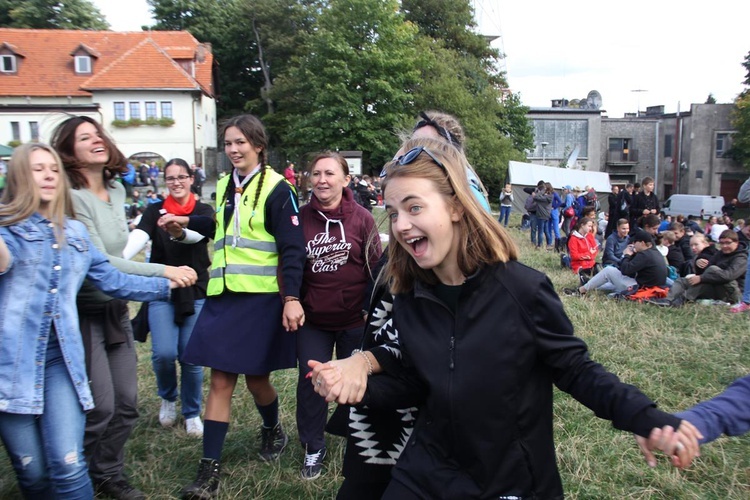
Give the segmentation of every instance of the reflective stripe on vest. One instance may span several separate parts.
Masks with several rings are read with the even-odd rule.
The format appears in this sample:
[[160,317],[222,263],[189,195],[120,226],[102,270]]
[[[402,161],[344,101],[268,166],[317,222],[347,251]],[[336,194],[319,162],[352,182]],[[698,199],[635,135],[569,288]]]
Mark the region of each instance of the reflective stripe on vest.
[[[241,198],[240,211],[240,234],[235,245],[233,217],[225,229],[223,211],[226,207],[226,199],[216,200],[221,204],[217,213],[217,223],[215,241],[215,249],[207,289],[207,296],[218,296],[226,290],[243,293],[272,293],[280,291],[277,276],[279,262],[277,245],[273,236],[265,230],[265,207],[268,197],[280,182],[285,182],[284,178],[267,166],[254,214],[251,218],[253,201],[255,198],[260,175],[256,175],[248,184]],[[231,176],[226,176],[217,183],[217,193],[225,193]],[[252,218],[252,230],[249,226]]]
[[[277,252],[277,247],[275,242],[270,242],[251,240],[240,237],[237,242],[237,248],[252,249],[268,252],[275,253]],[[215,252],[223,249],[226,244],[227,238],[223,238],[215,242],[214,247]],[[229,240],[229,244],[233,245],[233,240]]]

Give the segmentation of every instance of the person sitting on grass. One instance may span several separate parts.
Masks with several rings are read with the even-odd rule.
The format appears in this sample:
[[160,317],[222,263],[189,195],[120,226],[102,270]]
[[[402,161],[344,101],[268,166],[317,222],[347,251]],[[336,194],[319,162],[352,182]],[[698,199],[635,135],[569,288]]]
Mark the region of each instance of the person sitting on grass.
[[685,266],[685,259],[682,250],[678,247],[676,243],[678,239],[674,231],[668,230],[661,233],[663,245],[667,248],[666,260],[668,265],[674,267],[678,274]]
[[659,233],[658,229],[661,222],[659,216],[655,214],[651,214],[638,218],[639,226],[635,228],[634,232],[644,231],[650,234],[653,238]]
[[[679,222],[672,222],[669,227],[670,231],[674,232],[676,237],[675,246],[680,249],[683,256],[683,261],[688,262],[692,260],[694,256],[690,246],[690,239],[691,235],[688,236],[685,225]],[[682,273],[681,276],[685,276]]]
[[667,268],[664,258],[655,248],[653,238],[647,233],[642,231],[635,234],[631,237],[632,243],[623,251],[624,257],[618,268],[610,266],[606,267],[596,274],[586,283],[576,289],[565,288],[562,292],[568,295],[583,295],[592,290],[600,290],[619,293],[635,286],[642,287],[664,286],[667,278]]
[[606,239],[602,265],[609,266],[619,267],[624,257],[623,252],[630,243],[629,238],[630,227],[628,219],[622,218],[617,221],[617,229]]
[[687,301],[695,301],[699,299],[709,299],[735,303],[739,302],[741,292],[744,288],[745,274],[748,259],[747,246],[738,241],[737,233],[732,230],[725,230],[719,237],[720,252],[716,254],[708,261],[702,274],[689,275],[676,281],[665,299],[655,299],[651,302],[661,305],[678,307]]
[[594,219],[585,217],[577,221],[568,243],[568,247],[570,255],[571,269],[581,277],[581,283],[592,276],[598,271],[597,267],[596,258],[599,250],[599,246],[595,239]]
[[[701,435],[698,440],[701,445],[711,442],[722,435],[733,436],[739,436],[750,431],[750,374],[737,379],[721,394],[709,400],[700,403],[685,411],[674,415],[693,424]],[[656,460],[652,452],[656,448],[672,456],[672,462],[674,466],[683,468],[690,464],[682,462],[675,455],[681,446],[673,428],[669,426],[653,429],[648,439],[636,435],[636,439],[647,462],[650,467],[656,467]]]

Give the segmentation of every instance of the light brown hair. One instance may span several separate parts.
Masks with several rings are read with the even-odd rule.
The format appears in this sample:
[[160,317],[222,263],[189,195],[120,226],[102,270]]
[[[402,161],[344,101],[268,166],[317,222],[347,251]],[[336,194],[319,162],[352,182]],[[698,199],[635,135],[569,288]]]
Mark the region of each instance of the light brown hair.
[[[456,224],[459,241],[458,266],[464,275],[471,275],[483,266],[518,259],[518,250],[512,238],[496,220],[480,206],[472,192],[465,173],[467,161],[463,153],[445,141],[425,138],[407,140],[400,150],[405,151],[421,146],[430,151],[443,165],[445,169],[439,168],[427,154],[421,154],[411,163],[399,166],[398,161],[389,162],[384,169],[385,177],[381,183],[384,195],[391,180],[405,177],[426,179],[432,182],[437,190],[451,207],[462,211],[462,216]],[[390,243],[388,247],[388,263],[385,269],[385,275],[393,293],[403,293],[412,290],[416,280],[429,284],[438,284],[438,279],[432,270],[420,268],[406,250],[396,242],[392,226],[389,222]]]

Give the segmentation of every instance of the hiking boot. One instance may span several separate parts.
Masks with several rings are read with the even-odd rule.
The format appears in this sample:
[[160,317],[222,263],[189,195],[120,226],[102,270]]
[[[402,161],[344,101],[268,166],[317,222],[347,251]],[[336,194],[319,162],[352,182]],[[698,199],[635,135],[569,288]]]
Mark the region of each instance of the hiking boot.
[[286,447],[288,442],[288,437],[284,432],[279,421],[273,428],[261,427],[261,448],[259,454],[260,459],[266,462],[276,460]]
[[185,419],[186,431],[189,436],[198,437],[202,437],[204,428],[203,424],[199,416]]
[[220,465],[219,461],[208,458],[202,458],[199,463],[196,480],[182,490],[182,499],[188,500],[205,499],[214,498],[218,496],[220,479]]
[[321,475],[323,466],[323,461],[326,455],[326,448],[324,447],[315,452],[310,452],[306,451],[304,462],[304,464],[301,470],[301,478],[307,480],[313,480],[317,478]]
[[172,401],[172,402],[162,399],[161,406],[159,414],[159,420],[160,424],[164,427],[169,427],[173,426],[176,420],[176,401]]
[[112,479],[106,479],[100,482],[94,482],[96,496],[104,496],[118,500],[146,500],[146,495],[141,491],[129,484],[128,479],[123,478],[118,480]]
[[733,305],[728,309],[732,313],[740,313],[750,311],[750,304],[742,302]]

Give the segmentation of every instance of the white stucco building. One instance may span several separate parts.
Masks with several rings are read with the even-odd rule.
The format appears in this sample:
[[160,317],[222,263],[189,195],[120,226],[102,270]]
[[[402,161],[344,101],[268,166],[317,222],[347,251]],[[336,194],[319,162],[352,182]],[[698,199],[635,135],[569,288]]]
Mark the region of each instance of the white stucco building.
[[101,123],[127,157],[144,161],[181,157],[189,163],[215,164],[217,135],[215,92],[216,70],[210,45],[201,43],[187,32],[154,31],[148,32],[0,29],[0,144],[13,144],[38,140],[48,142],[55,127],[70,114],[89,115]]

